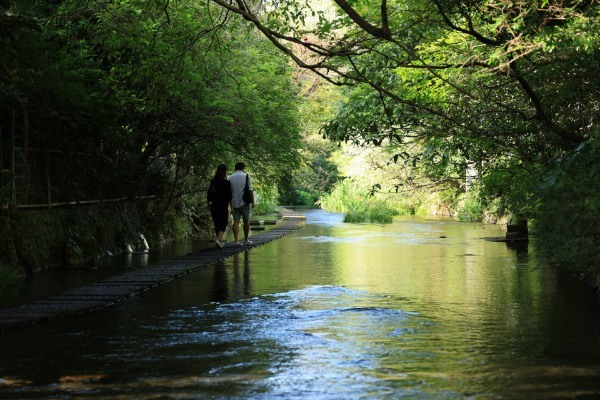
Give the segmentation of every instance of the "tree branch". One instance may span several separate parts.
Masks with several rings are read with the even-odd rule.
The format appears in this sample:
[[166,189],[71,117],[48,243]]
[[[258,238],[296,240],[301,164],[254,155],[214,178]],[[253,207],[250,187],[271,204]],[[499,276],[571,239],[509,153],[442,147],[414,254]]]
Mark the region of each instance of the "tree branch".
[[170,1],[171,0],[166,0],[165,4],[163,8],[167,21],[168,24],[170,24],[170,18],[168,10],[169,5]]
[[468,29],[463,28],[459,26],[452,22],[452,21],[444,10],[440,1],[438,0],[433,0],[433,3],[436,7],[440,15],[445,23],[452,29],[457,31],[468,35],[473,37],[482,43],[489,45],[496,46],[503,44],[501,41],[491,39],[484,36],[477,32],[474,27],[471,19],[468,15],[462,14],[467,19]]
[[511,74],[518,82],[528,96],[536,111],[534,118],[537,120],[554,133],[566,141],[576,144],[582,143],[585,139],[584,137],[563,129],[556,124],[551,117],[547,115],[542,105],[540,98],[520,72],[516,61],[509,63]]
[[358,14],[348,2],[344,0],[334,0],[337,5],[350,17],[352,21],[356,23],[360,28],[374,37],[388,40],[392,40],[388,23],[387,4],[387,0],[382,0],[381,9],[382,27],[377,27],[371,24]]

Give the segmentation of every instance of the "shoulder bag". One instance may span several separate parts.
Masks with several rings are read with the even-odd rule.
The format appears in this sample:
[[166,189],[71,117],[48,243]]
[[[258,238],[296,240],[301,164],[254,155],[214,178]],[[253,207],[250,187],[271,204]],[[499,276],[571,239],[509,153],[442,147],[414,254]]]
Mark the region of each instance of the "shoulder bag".
[[252,195],[249,188],[248,181],[248,174],[246,174],[246,180],[244,189],[242,199],[246,204],[248,204],[252,203]]

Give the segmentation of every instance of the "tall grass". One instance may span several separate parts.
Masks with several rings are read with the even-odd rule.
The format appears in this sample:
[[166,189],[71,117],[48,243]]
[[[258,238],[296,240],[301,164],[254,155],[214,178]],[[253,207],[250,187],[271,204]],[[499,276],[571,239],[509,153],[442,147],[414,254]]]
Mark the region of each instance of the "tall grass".
[[368,213],[369,217],[369,221],[373,223],[392,223],[394,215],[398,215],[397,211],[380,202],[375,203],[369,208]]
[[406,208],[401,206],[397,200],[400,195],[390,194],[385,195],[379,194],[371,194],[368,187],[363,187],[356,182],[348,179],[337,184],[332,193],[325,196],[319,201],[319,205],[326,210],[346,214],[343,222],[356,223],[391,223],[394,215],[404,214],[411,212]]
[[399,215],[398,210],[388,205],[387,202],[370,194],[368,189],[363,187],[351,180],[345,180],[336,186],[333,192],[323,197],[320,201],[321,207],[330,211],[336,212],[345,213],[344,222],[355,223],[371,222],[372,223],[391,223],[394,215]]
[[344,222],[353,223],[363,223],[367,222],[374,223],[392,223],[394,215],[399,215],[396,211],[388,207],[383,202],[373,202],[367,206],[365,210],[350,210],[345,214]]
[[367,219],[367,214],[363,212],[349,211],[349,212],[345,214],[344,219],[343,221],[347,223],[361,223],[368,222]]
[[321,207],[329,211],[341,213],[356,212],[366,212],[366,198],[367,190],[352,180],[347,179],[337,184],[332,192],[322,197],[318,202]]

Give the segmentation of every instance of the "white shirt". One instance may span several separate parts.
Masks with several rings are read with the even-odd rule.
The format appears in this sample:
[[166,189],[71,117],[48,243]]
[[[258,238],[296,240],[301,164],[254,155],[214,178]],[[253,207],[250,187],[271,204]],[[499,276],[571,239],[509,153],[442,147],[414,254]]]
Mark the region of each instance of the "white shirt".
[[246,176],[248,176],[248,183],[250,190],[253,190],[252,183],[252,179],[249,175],[242,171],[238,170],[230,175],[228,179],[231,183],[232,195],[232,204],[234,208],[239,208],[247,204],[242,200],[244,188],[246,183]]

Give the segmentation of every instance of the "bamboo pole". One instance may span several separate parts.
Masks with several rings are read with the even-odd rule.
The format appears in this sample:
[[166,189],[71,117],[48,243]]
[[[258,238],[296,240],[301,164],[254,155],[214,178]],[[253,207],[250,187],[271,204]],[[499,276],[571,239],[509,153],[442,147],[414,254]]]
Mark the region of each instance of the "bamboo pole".
[[15,207],[21,210],[28,210],[49,208],[66,207],[72,207],[92,205],[98,205],[115,203],[124,202],[146,200],[154,200],[158,197],[154,195],[150,195],[148,196],[137,196],[133,198],[125,197],[112,199],[92,200],[73,201],[67,202],[62,202],[47,204],[22,204]]

